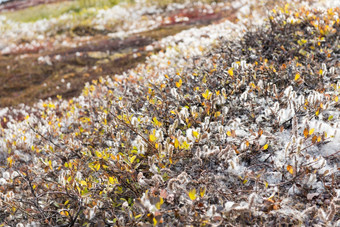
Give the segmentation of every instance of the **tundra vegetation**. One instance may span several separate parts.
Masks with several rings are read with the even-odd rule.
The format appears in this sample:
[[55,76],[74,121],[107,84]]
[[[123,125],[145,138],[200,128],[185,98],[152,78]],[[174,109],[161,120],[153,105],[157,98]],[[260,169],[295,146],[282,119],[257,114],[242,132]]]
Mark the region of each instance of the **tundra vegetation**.
[[144,63],[119,75],[102,76],[85,84],[79,96],[67,99],[60,97],[41,100],[30,106],[22,105],[1,109],[0,147],[1,151],[0,206],[0,222],[4,226],[26,225],[35,226],[105,226],[179,226],[236,226],[340,226],[340,176],[339,171],[340,149],[340,68],[340,27],[339,8],[318,8],[296,3],[273,8],[263,16],[261,24],[246,27],[226,21],[199,28],[192,28],[156,42],[153,47],[159,50],[146,58]]

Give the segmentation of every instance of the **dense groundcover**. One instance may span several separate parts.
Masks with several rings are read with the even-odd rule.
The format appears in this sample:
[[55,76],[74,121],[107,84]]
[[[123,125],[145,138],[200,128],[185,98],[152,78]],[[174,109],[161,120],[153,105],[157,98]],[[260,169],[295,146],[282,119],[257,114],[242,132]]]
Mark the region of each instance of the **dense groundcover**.
[[0,223],[7,225],[24,224],[54,226],[110,225],[123,226],[179,226],[183,225],[206,226],[216,225],[225,226],[243,225],[264,226],[335,226],[340,225],[339,204],[340,191],[339,156],[340,139],[339,96],[340,21],[338,8],[325,10],[307,9],[292,11],[283,8],[271,11],[263,25],[247,32],[235,40],[221,38],[214,48],[203,57],[189,59],[187,66],[152,80],[134,77],[123,79],[102,78],[85,87],[81,96],[68,101],[62,100],[41,102],[34,107],[24,110],[20,122],[2,121],[1,132],[1,145],[6,151],[3,176],[0,180]]

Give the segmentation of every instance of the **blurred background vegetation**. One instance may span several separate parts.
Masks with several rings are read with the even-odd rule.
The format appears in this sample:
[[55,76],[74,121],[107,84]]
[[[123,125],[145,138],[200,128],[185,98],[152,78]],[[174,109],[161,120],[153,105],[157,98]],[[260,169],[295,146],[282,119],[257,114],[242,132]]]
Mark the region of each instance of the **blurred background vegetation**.
[[[87,12],[89,8],[97,8],[97,9],[113,7],[114,6],[121,2],[125,2],[127,4],[134,4],[136,0],[76,0],[72,1],[64,1],[48,4],[42,4],[34,6],[19,10],[12,11],[1,13],[9,19],[19,22],[34,22],[38,20],[45,19],[55,18],[60,16],[65,13],[72,13],[75,15],[83,14]],[[167,7],[169,4],[174,3],[197,2],[192,0],[145,0],[145,5],[158,5],[158,7]],[[202,0],[201,2],[211,3],[212,2],[220,2],[224,0]]]
[[[15,21],[22,22],[34,22],[38,20],[44,19],[48,19],[58,17],[65,13],[70,13],[79,14],[83,13],[89,8],[95,7],[96,8],[106,8],[111,7],[117,4],[122,1],[122,0],[74,0],[76,1],[64,1],[55,3],[47,4],[42,4],[30,7],[20,10],[11,11],[3,13],[7,18]],[[132,0],[123,0],[123,1],[130,3],[135,2]]]

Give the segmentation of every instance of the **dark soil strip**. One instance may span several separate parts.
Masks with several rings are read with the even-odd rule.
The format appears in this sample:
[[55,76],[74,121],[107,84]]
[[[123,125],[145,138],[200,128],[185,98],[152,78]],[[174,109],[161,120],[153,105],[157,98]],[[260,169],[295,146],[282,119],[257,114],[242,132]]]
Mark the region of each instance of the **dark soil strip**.
[[[181,22],[173,21],[154,30],[148,31],[133,35],[122,40],[109,38],[101,30],[98,34],[94,29],[79,28],[73,31],[76,35],[90,35],[96,38],[85,45],[74,48],[67,48],[47,50],[40,50],[33,53],[30,50],[23,53],[10,54],[6,56],[0,56],[0,107],[13,106],[23,103],[30,105],[39,100],[61,95],[65,98],[71,98],[80,94],[83,88],[85,83],[99,78],[121,73],[135,67],[140,63],[144,63],[146,56],[151,53],[145,51],[145,47],[153,42],[168,36],[176,34],[184,30],[196,27],[201,27],[225,19],[232,21],[236,19],[235,14],[236,10],[232,12],[221,11],[214,14],[199,14],[199,12],[190,12],[184,10],[178,13],[191,19],[189,21]],[[48,56],[52,64],[38,63],[39,56]],[[20,54],[25,54],[29,54],[22,59]],[[58,55],[62,56],[58,61],[55,57]],[[176,13],[169,17],[175,17]]]

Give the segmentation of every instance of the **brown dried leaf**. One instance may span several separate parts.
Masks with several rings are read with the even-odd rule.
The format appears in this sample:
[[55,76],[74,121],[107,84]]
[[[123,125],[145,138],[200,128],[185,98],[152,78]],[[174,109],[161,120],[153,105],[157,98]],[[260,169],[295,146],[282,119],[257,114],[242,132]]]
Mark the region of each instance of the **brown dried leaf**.
[[305,128],[303,132],[303,133],[306,139],[308,136],[309,132],[307,128]]

